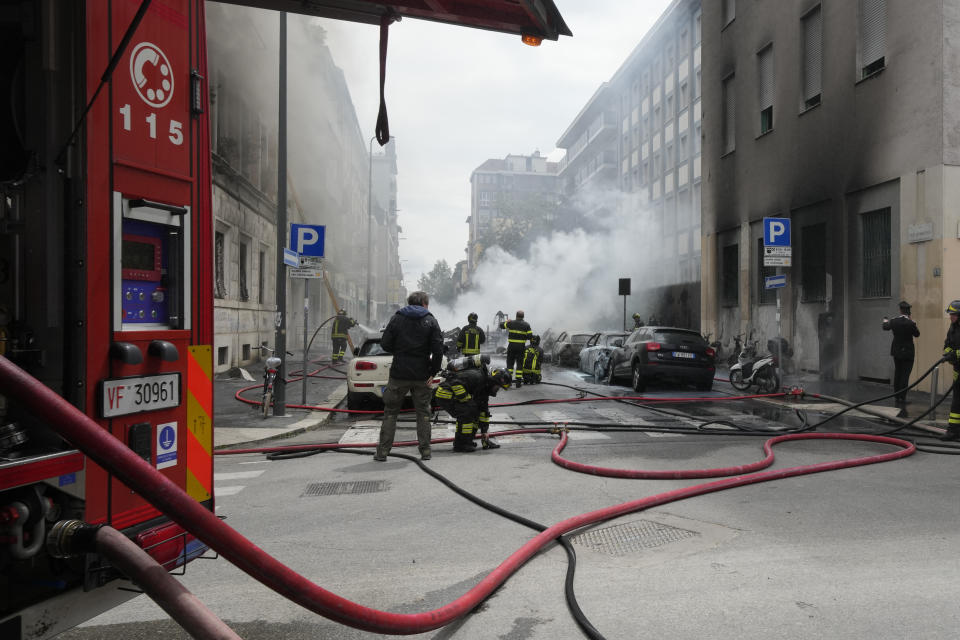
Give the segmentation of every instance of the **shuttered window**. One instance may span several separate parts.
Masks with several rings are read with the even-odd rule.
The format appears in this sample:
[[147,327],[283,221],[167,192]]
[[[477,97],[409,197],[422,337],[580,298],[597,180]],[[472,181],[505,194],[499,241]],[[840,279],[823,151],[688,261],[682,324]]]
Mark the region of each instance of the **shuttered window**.
[[721,300],[722,306],[736,306],[738,303],[738,296],[739,286],[738,282],[739,272],[739,256],[738,245],[734,244],[723,247],[722,256],[722,279]]
[[768,45],[757,54],[760,119],[760,134],[770,131],[773,127],[774,70],[773,65],[773,45]]
[[735,17],[735,0],[723,0],[723,26],[725,27],[733,21]]
[[862,296],[866,298],[875,297],[889,297],[891,292],[891,213],[889,208],[878,210],[861,214],[862,244]]
[[823,47],[821,8],[818,6],[802,18],[802,58],[803,62],[802,73],[802,107],[807,108],[817,105],[821,100],[821,94]]
[[861,79],[885,67],[886,29],[886,0],[859,0],[860,17],[859,32],[859,52]]
[[826,300],[826,223],[820,223],[801,228],[800,266],[802,291],[801,302],[822,302]]
[[733,83],[735,76],[731,75],[723,81],[722,91],[723,109],[723,130],[722,134],[724,154],[731,152],[735,149],[735,97]]

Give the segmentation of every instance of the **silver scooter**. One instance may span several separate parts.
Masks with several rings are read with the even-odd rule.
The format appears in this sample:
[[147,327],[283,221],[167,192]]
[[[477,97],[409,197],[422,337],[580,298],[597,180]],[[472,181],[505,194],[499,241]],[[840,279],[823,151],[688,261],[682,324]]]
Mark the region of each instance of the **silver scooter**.
[[754,384],[757,388],[760,394],[773,393],[779,389],[780,381],[777,371],[777,359],[773,353],[767,353],[761,357],[757,357],[756,346],[759,341],[755,341],[744,346],[739,355],[737,363],[731,366],[729,373],[729,379],[732,386],[741,391],[746,391]]

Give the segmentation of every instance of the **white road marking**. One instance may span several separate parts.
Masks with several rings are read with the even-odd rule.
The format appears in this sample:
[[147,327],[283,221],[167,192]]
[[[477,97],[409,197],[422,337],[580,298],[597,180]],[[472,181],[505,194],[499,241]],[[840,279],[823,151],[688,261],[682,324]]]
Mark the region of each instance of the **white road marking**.
[[234,495],[238,493],[244,489],[246,485],[235,485],[233,486],[220,487],[216,486],[214,488],[214,495],[219,498],[220,497]]
[[266,470],[260,470],[258,471],[230,472],[225,473],[217,472],[214,473],[214,481],[223,480],[232,480],[256,478],[263,474]]

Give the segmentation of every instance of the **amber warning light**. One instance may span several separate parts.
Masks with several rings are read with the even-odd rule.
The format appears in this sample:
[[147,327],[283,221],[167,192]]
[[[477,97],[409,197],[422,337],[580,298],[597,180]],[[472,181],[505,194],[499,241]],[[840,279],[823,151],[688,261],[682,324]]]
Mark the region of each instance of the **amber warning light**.
[[522,42],[530,46],[539,46],[542,42],[542,37],[534,35],[526,34],[522,34]]

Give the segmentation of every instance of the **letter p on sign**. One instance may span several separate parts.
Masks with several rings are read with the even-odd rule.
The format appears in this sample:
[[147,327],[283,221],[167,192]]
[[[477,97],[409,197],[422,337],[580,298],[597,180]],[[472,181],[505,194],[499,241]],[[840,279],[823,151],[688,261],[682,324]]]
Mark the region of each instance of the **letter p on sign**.
[[291,224],[291,230],[290,245],[292,250],[304,256],[320,257],[324,256],[325,225]]
[[764,234],[764,246],[770,246],[787,247],[791,246],[790,218],[763,218]]

